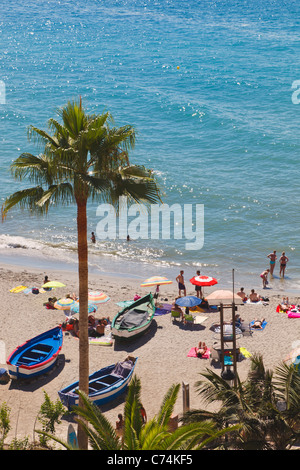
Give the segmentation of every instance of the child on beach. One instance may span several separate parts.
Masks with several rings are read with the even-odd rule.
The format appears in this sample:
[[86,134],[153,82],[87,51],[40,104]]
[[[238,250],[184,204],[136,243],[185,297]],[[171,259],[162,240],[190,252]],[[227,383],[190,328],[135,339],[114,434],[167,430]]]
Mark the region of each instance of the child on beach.
[[185,271],[181,270],[179,275],[176,278],[177,283],[178,281],[179,297],[181,297],[181,291],[184,291],[184,296],[186,296],[186,288],[184,282],[184,275],[183,277],[184,272]]

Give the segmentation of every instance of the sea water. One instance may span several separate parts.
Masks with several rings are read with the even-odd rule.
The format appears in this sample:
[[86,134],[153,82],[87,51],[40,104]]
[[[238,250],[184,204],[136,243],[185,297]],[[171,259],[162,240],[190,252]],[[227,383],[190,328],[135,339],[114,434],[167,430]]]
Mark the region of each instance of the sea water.
[[[299,267],[299,188],[300,108],[297,92],[299,79],[300,9],[298,1],[270,1],[148,0],[30,1],[2,0],[0,16],[0,84],[0,194],[2,203],[9,194],[27,186],[13,180],[9,171],[10,163],[23,152],[39,153],[40,149],[27,140],[27,129],[30,124],[46,130],[48,118],[56,116],[56,109],[81,96],[84,106],[91,112],[111,111],[117,126],[132,124],[137,132],[136,146],[130,155],[131,161],[153,169],[162,190],[162,199],[165,204],[202,204],[204,208],[204,246],[197,250],[185,250],[185,240],[168,239],[98,240],[89,246],[90,271],[137,277],[141,279],[157,274],[169,276],[174,280],[180,269],[184,269],[187,280],[200,268],[201,273],[216,277],[221,288],[232,286],[232,272],[237,286],[244,285],[248,289],[261,286],[259,275],[268,265],[267,254],[276,249],[278,256],[284,250],[289,258],[285,280],[279,279],[277,262],[274,278],[270,284],[273,294],[279,289],[297,290],[300,286]],[[76,207],[51,208],[47,218],[41,219],[12,210],[0,229],[0,254],[2,263],[7,262],[39,266],[45,269],[65,268],[76,269]],[[90,202],[88,208],[88,232],[96,231],[99,220],[96,214],[98,204]]]

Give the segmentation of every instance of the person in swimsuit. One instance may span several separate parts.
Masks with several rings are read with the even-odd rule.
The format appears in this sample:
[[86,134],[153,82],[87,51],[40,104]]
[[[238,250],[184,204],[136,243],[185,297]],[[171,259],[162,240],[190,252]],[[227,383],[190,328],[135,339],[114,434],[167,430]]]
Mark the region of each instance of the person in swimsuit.
[[[195,288],[196,294],[198,298],[202,298],[202,291],[201,286],[196,285]],[[196,276],[200,276],[200,272],[199,270],[196,272]]]
[[249,297],[250,301],[253,302],[258,302],[260,301],[260,297],[257,293],[256,294],[254,289],[251,289],[251,293]]
[[186,296],[186,288],[184,282],[184,275],[183,277],[184,272],[183,269],[177,277],[176,280],[178,282],[179,296],[180,298],[181,296],[181,291],[184,291],[184,296]]
[[270,271],[270,269],[267,269],[263,272],[262,272],[260,276],[262,279],[263,288],[267,288],[266,287],[268,283],[268,282],[267,278]]
[[91,240],[93,244],[94,242],[95,244],[96,240],[94,232],[92,232],[91,235]]
[[240,291],[236,294],[240,297],[241,297],[243,301],[246,301],[247,300],[247,296],[244,291],[244,287],[241,287]]
[[274,252],[269,254],[267,257],[270,259],[270,275],[273,275],[273,273],[275,266],[275,262],[277,258],[276,254],[276,250],[274,250]]
[[281,273],[283,278],[284,276],[287,262],[289,261],[288,257],[285,256],[285,252],[282,252],[282,254],[279,260],[280,264],[280,270],[279,274],[281,277]]
[[264,321],[265,321],[264,317],[262,320],[257,320],[256,318],[253,324],[252,323],[252,328],[258,329],[262,329],[264,327],[262,326]]
[[204,341],[202,344],[201,340],[198,345],[199,346],[195,348],[195,350],[197,357],[201,357],[200,358],[206,353],[208,349],[208,348]]

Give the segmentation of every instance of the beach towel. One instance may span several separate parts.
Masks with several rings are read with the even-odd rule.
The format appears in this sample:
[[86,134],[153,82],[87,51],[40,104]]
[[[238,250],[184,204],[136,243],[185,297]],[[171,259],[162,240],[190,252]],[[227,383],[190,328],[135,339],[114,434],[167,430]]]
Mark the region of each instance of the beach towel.
[[14,288],[13,288],[9,291],[12,293],[18,293],[23,291],[28,287],[21,285],[19,286],[18,286]]
[[32,288],[27,288],[22,291],[22,292],[27,295],[27,294],[32,293]]
[[93,345],[110,346],[113,344],[113,340],[109,337],[102,336],[100,337],[89,337],[89,344]]
[[224,365],[233,365],[233,357],[229,355],[224,354]]
[[253,325],[255,321],[254,319],[251,323],[250,321],[250,326],[252,330],[258,331],[262,331],[265,327],[268,324],[266,323],[268,322],[264,321],[261,326],[263,327],[261,328],[253,328],[252,324]]
[[159,316],[164,315],[170,313],[172,309],[172,305],[170,304],[163,304],[161,308],[156,308],[155,312],[155,316]]
[[249,351],[248,352],[246,348],[242,347],[238,348],[240,349],[240,353],[245,357],[247,358],[252,356],[252,355]]
[[194,319],[194,323],[197,324],[202,324],[208,317],[205,316],[201,316],[195,315]]
[[245,302],[244,302],[245,304],[250,305],[261,305],[262,303],[262,301],[261,300],[256,302],[249,301],[251,300],[249,299]]
[[[197,356],[196,349],[194,346],[193,349],[192,347],[187,355],[187,357],[193,357],[200,358]],[[208,359],[210,356],[210,349],[208,348],[205,354],[200,357],[201,358]]]
[[300,318],[300,311],[297,309],[292,309],[294,310],[290,310],[287,312],[288,318]]

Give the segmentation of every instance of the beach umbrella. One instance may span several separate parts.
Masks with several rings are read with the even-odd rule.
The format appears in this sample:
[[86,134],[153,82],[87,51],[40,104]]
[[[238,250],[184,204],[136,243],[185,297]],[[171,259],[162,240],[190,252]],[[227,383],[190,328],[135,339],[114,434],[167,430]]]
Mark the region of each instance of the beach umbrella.
[[224,304],[228,304],[233,302],[237,304],[243,305],[243,301],[241,297],[235,294],[230,290],[216,290],[205,297],[209,304],[214,305],[218,305],[222,303]]
[[163,285],[172,284],[173,281],[172,281],[165,277],[158,276],[154,276],[145,280],[141,285],[141,287],[147,287]]
[[41,287],[46,288],[64,287],[66,286],[62,283],[57,281],[50,281],[48,282],[41,286]]
[[90,291],[88,294],[88,298],[92,303],[96,303],[96,304],[100,303],[104,303],[110,300],[110,297],[106,294],[100,291]]
[[195,296],[185,296],[183,297],[177,298],[175,302],[178,305],[182,307],[187,307],[189,308],[194,307],[201,304],[202,300],[199,298]]
[[[70,311],[71,314],[75,314],[79,313],[80,306],[79,302],[75,302],[75,304],[71,306]],[[98,307],[94,304],[89,302],[88,305],[88,313],[91,313],[96,311]]]
[[57,309],[62,310],[70,310],[71,306],[72,306],[76,303],[75,302],[73,299],[67,298],[63,298],[58,300],[54,303],[54,307]]
[[195,276],[189,281],[194,285],[206,287],[204,286],[212,286],[218,283],[218,281],[214,278],[209,276],[205,276],[201,275],[202,276]]

